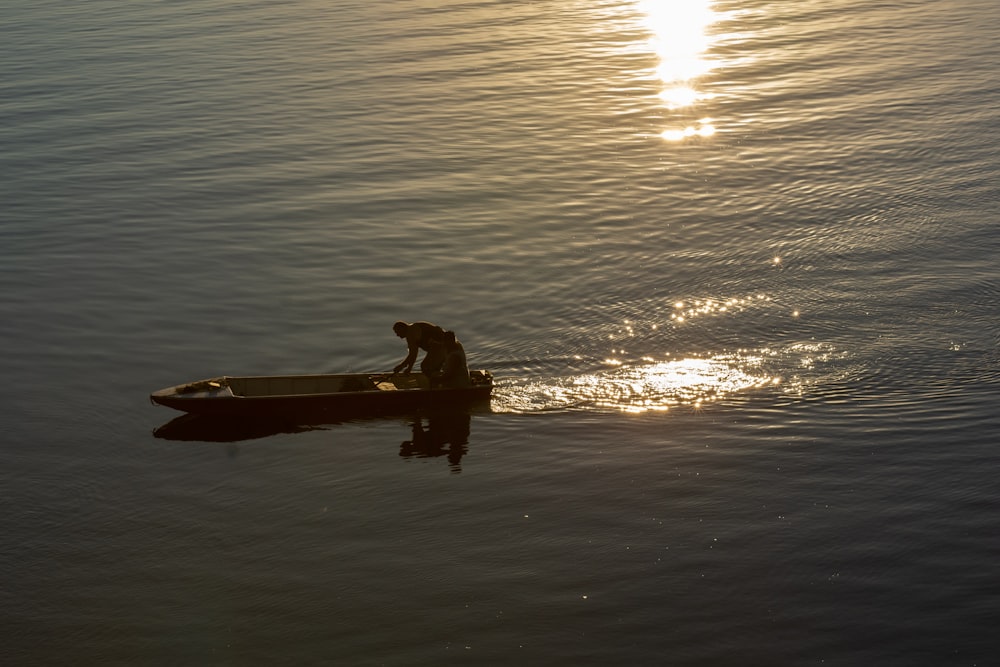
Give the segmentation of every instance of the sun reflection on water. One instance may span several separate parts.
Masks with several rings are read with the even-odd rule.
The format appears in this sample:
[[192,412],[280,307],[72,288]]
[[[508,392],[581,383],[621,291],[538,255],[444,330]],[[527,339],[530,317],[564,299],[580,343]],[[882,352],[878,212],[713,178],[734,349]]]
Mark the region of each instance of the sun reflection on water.
[[[652,35],[649,40],[649,46],[657,55],[659,62],[655,73],[663,87],[659,95],[665,107],[671,111],[691,109],[701,102],[712,99],[712,94],[697,89],[697,80],[712,70],[713,63],[705,56],[712,43],[708,28],[720,19],[709,0],[637,0],[638,7],[642,13],[644,26]],[[703,117],[696,120],[683,122],[682,126],[665,129],[660,136],[669,141],[680,141],[692,137],[711,137],[717,132],[712,118]]]
[[615,358],[604,360],[610,370],[561,378],[517,384],[499,392],[493,409],[503,412],[576,409],[602,409],[636,413],[667,410],[679,406],[698,408],[705,402],[719,400],[737,392],[781,384],[783,379],[767,372],[764,367],[764,353],[741,352],[704,358],[696,357],[657,362],[645,357],[640,364],[628,365]]
[[590,375],[576,378],[569,389],[576,396],[596,407],[617,409],[627,412],[642,412],[668,409],[673,406],[685,405],[699,407],[703,401],[720,399],[735,392],[779,383],[780,379],[756,374],[741,369],[721,358],[688,358],[641,366],[623,367],[612,373]]
[[690,301],[678,301],[674,303],[674,311],[670,316],[671,320],[681,323],[699,316],[722,314],[729,312],[735,312],[744,310],[754,304],[758,305],[771,302],[771,297],[765,294],[723,299],[704,298]]

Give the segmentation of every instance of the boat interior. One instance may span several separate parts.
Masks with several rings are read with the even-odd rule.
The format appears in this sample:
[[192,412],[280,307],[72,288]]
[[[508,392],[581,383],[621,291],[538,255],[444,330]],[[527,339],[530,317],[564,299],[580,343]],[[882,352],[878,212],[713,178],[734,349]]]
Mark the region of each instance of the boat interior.
[[246,397],[271,396],[282,396],[374,391],[386,391],[430,388],[429,379],[422,374],[415,373],[403,375],[312,375],[290,376],[228,377],[226,379],[233,394]]

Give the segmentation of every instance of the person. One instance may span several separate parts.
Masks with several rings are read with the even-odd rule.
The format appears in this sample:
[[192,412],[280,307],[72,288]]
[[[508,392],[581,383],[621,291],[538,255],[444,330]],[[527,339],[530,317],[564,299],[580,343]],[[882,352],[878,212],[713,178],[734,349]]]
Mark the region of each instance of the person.
[[447,330],[444,334],[443,344],[445,356],[440,372],[434,378],[439,386],[450,388],[464,388],[472,385],[464,346],[458,341],[454,332]]
[[421,362],[420,367],[421,372],[430,377],[439,372],[445,359],[445,350],[443,342],[445,331],[439,326],[426,322],[407,323],[402,321],[397,321],[393,326],[393,330],[398,337],[407,341],[408,351],[407,357],[393,369],[393,373],[405,372],[410,373],[421,348],[427,353]]

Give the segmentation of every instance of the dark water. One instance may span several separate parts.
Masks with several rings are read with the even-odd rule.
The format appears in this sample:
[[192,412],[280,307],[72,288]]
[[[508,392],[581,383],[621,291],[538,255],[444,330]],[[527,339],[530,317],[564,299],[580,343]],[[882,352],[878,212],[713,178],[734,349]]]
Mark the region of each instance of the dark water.
[[[986,665],[996,663],[1000,557],[998,300],[998,11],[986,0],[949,2],[437,1],[67,3],[13,1],[0,24],[0,334],[3,352],[0,598],[4,664],[413,664]],[[205,376],[390,369],[405,353],[389,328],[396,319],[435,321],[460,333],[474,366],[492,369],[500,382],[489,410],[445,422],[401,418],[274,429],[155,431],[177,415],[146,403],[151,390]]]

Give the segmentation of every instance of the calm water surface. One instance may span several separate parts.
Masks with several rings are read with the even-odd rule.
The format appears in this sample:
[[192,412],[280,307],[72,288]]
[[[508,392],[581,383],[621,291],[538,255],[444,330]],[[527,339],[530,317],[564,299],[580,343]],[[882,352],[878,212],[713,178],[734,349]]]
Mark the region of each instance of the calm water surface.
[[[868,2],[477,0],[77,3],[12,1],[0,22],[0,334],[3,351],[0,595],[4,664],[373,664],[985,665],[997,662],[1000,428],[998,171],[1000,8],[987,0]],[[460,333],[474,366],[492,369],[499,381],[490,409],[446,422],[402,418],[266,430],[242,424],[220,432],[170,427],[176,413],[146,403],[150,390],[212,375],[387,370],[406,353],[389,328],[396,319],[435,321]]]

